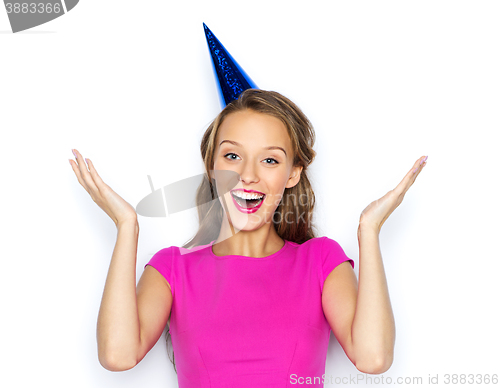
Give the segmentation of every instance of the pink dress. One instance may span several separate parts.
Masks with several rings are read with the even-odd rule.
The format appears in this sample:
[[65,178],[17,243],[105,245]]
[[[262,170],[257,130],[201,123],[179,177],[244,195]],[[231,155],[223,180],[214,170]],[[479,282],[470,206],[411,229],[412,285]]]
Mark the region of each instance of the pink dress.
[[354,261],[348,257],[337,242],[327,237],[310,239],[301,245],[287,240],[281,250],[267,257],[257,258],[236,255],[216,256],[212,251],[213,242],[190,250],[173,246],[158,251],[147,264],[157,269],[167,280],[171,286],[173,297],[170,326],[179,386],[181,388],[219,388],[323,386],[328,344],[331,330],[323,312],[321,295],[325,279],[336,266],[348,260],[354,269]]

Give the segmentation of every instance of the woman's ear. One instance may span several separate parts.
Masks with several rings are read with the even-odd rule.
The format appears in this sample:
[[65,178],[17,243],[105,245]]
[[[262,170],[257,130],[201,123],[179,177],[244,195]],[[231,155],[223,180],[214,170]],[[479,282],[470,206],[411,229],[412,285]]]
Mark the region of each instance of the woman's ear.
[[300,180],[300,176],[303,168],[302,166],[294,166],[292,169],[290,176],[287,183],[285,187],[288,188],[294,187]]

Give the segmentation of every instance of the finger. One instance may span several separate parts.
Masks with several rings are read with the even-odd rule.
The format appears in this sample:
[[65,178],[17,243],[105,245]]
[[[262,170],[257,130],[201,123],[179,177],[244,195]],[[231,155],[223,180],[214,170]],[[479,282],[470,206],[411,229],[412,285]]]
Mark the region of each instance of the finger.
[[72,163],[72,167],[74,167],[74,171],[77,176],[79,182],[90,195],[90,190],[83,177],[82,170],[80,166],[82,162],[80,157],[79,159],[79,155],[80,155],[76,149],[72,149],[73,153],[75,157],[75,163]]
[[90,192],[87,186],[81,176],[80,170],[76,161],[70,160],[70,163],[74,172],[76,176],[78,181],[86,191],[90,194]]
[[92,193],[98,193],[99,191],[93,180],[93,179],[88,170],[85,161],[83,160],[83,156],[75,149],[75,153],[77,156],[78,165],[80,173],[81,178],[85,183],[86,187],[90,190],[86,190],[92,195],[94,194]]
[[425,157],[421,157],[417,162],[418,163],[416,167],[412,170],[413,178],[411,184],[412,182],[412,185],[416,178],[422,170],[423,168],[426,164],[427,156],[423,156]]
[[[395,190],[399,195],[403,194],[404,195],[414,182],[421,169],[424,166],[419,164],[425,157],[426,156],[422,156],[415,162],[413,166],[408,172],[402,180],[395,189]],[[417,170],[418,171],[414,172],[416,168]]]
[[99,189],[102,189],[107,186],[98,174],[91,160],[87,158],[85,159],[89,168],[90,174],[92,177],[96,185]]
[[420,158],[419,158],[416,163],[416,167],[413,168],[411,172],[411,179],[408,188],[414,183],[418,175],[419,175],[426,163],[427,156],[425,156]]

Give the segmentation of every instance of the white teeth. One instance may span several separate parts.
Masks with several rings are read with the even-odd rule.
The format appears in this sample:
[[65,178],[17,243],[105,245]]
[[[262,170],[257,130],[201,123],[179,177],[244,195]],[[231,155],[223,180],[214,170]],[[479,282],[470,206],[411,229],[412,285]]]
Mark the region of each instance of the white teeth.
[[232,194],[242,199],[260,199],[264,197],[264,195],[262,195],[254,193],[247,193],[239,191],[233,191]]

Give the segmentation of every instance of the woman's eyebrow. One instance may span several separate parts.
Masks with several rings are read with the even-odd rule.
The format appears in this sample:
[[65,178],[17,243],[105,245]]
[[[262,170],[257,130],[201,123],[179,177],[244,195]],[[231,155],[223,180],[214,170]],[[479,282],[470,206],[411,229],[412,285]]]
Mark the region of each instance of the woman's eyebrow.
[[[287,155],[285,150],[281,147],[277,146],[271,146],[267,147],[263,147],[263,149],[269,150],[276,149],[281,150]],[[232,144],[236,146],[242,147],[242,145],[237,142],[230,140],[223,140],[219,145],[219,146],[223,144],[221,143],[227,142]]]

